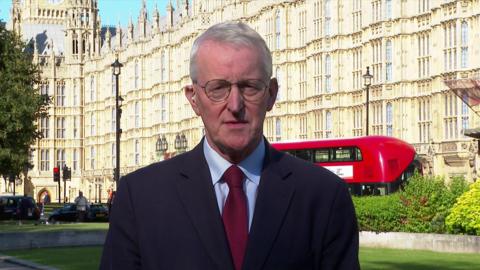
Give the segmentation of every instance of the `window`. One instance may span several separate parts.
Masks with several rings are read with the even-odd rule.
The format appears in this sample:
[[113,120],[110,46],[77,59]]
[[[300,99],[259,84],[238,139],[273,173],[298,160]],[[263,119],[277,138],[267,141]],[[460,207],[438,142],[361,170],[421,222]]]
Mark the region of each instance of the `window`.
[[428,32],[422,32],[424,33],[419,33],[417,37],[418,49],[418,55],[417,59],[418,65],[418,77],[421,78],[427,77],[431,74],[429,74],[430,68],[430,37],[430,33]]
[[165,51],[162,51],[161,56],[161,81],[164,82],[166,81],[166,64]]
[[276,11],[275,22],[275,32],[276,48],[277,50],[280,49],[281,45],[281,16],[280,10],[278,10]]
[[72,92],[73,90],[73,106],[78,106],[79,104],[79,98],[77,85],[75,81],[73,81]]
[[49,136],[49,117],[47,116],[40,118],[40,127],[42,135],[42,138],[48,138]]
[[57,163],[57,167],[61,169],[62,169],[65,164],[65,150],[63,149],[57,149],[57,158],[56,156]]
[[331,88],[331,60],[330,55],[326,55],[325,60],[325,92],[327,93],[331,93],[332,89]]
[[77,170],[78,166],[78,156],[77,149],[74,149],[73,151],[73,155],[72,170],[75,171]]
[[299,25],[298,29],[299,37],[299,47],[302,47],[306,45],[306,37],[307,25],[306,27],[307,21],[307,13],[305,10],[301,10],[299,14]]
[[116,97],[116,76],[112,74],[112,96],[115,97]]
[[363,106],[356,106],[353,110],[353,134],[355,136],[361,136],[363,133]]
[[373,119],[372,124],[373,134],[375,134],[379,135],[383,134],[383,114],[382,103],[380,102],[373,102],[369,105],[372,109],[372,113]]
[[96,154],[95,149],[92,145],[90,148],[90,169],[95,169],[95,160]]
[[319,0],[316,0],[314,3],[314,11],[313,9],[314,14],[313,18],[314,32],[314,38],[320,38],[321,34],[321,5]]
[[332,137],[332,116],[330,111],[327,111],[325,117],[325,137],[328,138]]
[[135,140],[135,165],[139,165],[140,161],[140,147],[139,140]]
[[321,67],[322,63],[321,59],[321,55],[315,55],[314,57],[313,55],[314,67],[314,75],[313,73],[314,81],[314,90],[316,95],[321,94],[322,90],[322,81],[321,72],[322,68]]
[[372,83],[376,83],[381,82],[384,77],[383,78],[382,65],[383,59],[382,55],[383,53],[381,40],[378,39],[371,42],[372,51],[373,59],[372,70],[372,74],[373,78],[372,79]]
[[361,0],[353,0],[352,18],[353,26],[353,32],[358,32],[362,30],[362,7]]
[[461,133],[464,134],[466,129],[470,128],[469,127],[469,109],[467,104],[468,100],[468,97],[465,93],[462,98],[462,103],[461,107],[462,113],[461,118],[462,128]]
[[429,1],[431,0],[418,0],[418,4],[419,4],[418,8],[418,12],[420,13],[424,13],[429,11]]
[[138,101],[136,102],[135,103],[135,128],[141,127],[140,126],[140,106]]
[[468,23],[464,21],[461,25],[461,68],[467,68],[468,66]]
[[392,105],[391,103],[387,103],[386,106],[386,135],[389,136],[393,136],[393,112]]
[[444,99],[445,112],[444,119],[444,139],[455,139],[457,138],[459,133],[458,128],[458,108],[457,97],[453,94],[447,93],[449,94],[445,94]]
[[280,141],[281,139],[281,120],[280,118],[276,118],[275,127],[275,131],[276,141]]
[[65,118],[63,117],[57,117],[56,120],[56,138],[65,138]]
[[305,61],[298,63],[299,67],[299,85],[300,99],[305,99],[307,94],[307,65]]
[[323,130],[323,118],[322,113],[320,110],[316,110],[314,113],[314,137],[318,139],[318,138],[322,138]]
[[95,134],[96,136],[96,118],[94,113],[92,111],[90,119],[90,135],[94,136]]
[[456,45],[457,47],[456,37],[457,31],[455,22],[450,22],[443,25],[444,33],[444,70],[447,71],[455,70],[457,65],[457,50]]
[[362,89],[364,85],[363,84],[362,62],[362,49],[360,46],[359,48],[353,49],[352,52],[352,79],[352,83],[353,89]]
[[167,96],[163,95],[161,97],[161,122],[163,123],[167,121],[167,112],[166,97]]
[[386,81],[391,81],[392,79],[392,42],[389,40],[387,40],[386,45]]
[[63,81],[58,81],[56,87],[56,106],[62,107],[65,106],[65,82]]
[[305,115],[301,115],[303,116],[299,116],[299,126],[300,124],[299,132],[300,134],[299,138],[302,139],[307,139],[307,129],[308,131],[307,116]]
[[324,5],[324,15],[325,13],[324,22],[325,20],[324,27],[324,34],[327,38],[328,37],[331,35],[331,19],[332,21],[331,14],[331,0],[325,0]]
[[135,62],[134,70],[135,68],[134,73],[134,89],[138,89],[139,87],[139,64],[137,59]]
[[275,70],[275,76],[277,80],[278,86],[278,90],[276,98],[276,100],[281,100],[281,85],[282,75],[280,67],[277,66]]
[[50,170],[49,165],[49,150],[43,150],[39,151],[41,152],[40,169],[42,171],[48,171]]
[[382,0],[374,0],[371,2],[372,8],[372,18],[374,23],[379,21],[382,20]]
[[386,19],[391,19],[392,17],[392,0],[385,0],[385,15]]
[[95,79],[93,75],[91,75],[90,78],[90,101],[95,101]]
[[117,144],[113,143],[111,145],[111,158],[112,156],[111,162],[112,162],[111,164],[112,168],[116,168],[116,145]]
[[40,94],[43,95],[47,95],[48,97],[49,93],[49,86],[48,81],[45,81],[40,84]]

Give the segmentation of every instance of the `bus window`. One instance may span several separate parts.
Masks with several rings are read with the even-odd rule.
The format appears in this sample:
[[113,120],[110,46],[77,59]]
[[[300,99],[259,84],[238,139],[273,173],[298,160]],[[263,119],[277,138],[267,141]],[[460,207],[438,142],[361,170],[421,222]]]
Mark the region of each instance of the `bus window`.
[[360,161],[363,160],[362,155],[362,154],[359,148],[355,147],[356,160]]
[[354,161],[355,159],[353,148],[335,148],[337,149],[333,149],[333,154],[331,162],[332,161]]
[[316,150],[315,151],[315,158],[314,162],[318,163],[319,162],[328,162],[329,160],[329,149],[318,149]]
[[312,162],[312,151],[307,149],[297,150],[295,152],[295,156],[298,158],[308,161]]

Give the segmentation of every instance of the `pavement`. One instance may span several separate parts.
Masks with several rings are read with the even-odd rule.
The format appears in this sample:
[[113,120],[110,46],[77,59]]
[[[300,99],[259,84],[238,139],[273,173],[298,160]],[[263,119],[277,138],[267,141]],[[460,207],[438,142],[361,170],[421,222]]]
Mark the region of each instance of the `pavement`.
[[50,267],[37,264],[29,261],[18,259],[13,257],[0,254],[0,269],[3,270],[54,270],[58,270],[58,269]]

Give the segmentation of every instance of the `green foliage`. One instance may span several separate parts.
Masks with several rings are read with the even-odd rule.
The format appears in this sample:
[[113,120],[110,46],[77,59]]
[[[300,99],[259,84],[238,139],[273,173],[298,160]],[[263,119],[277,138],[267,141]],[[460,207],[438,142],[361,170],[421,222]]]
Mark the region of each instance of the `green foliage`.
[[402,191],[386,196],[353,197],[358,222],[360,230],[380,232],[392,231],[415,232],[426,232],[445,233],[447,230],[445,224],[445,218],[449,213],[457,198],[468,189],[468,185],[464,179],[460,177],[453,178],[448,186],[445,185],[443,178],[427,176],[423,176],[416,174],[410,178]]
[[400,199],[403,207],[401,209],[402,223],[405,231],[410,232],[425,232],[446,233],[445,219],[458,196],[466,190],[467,185],[464,179],[459,177],[453,178],[451,182],[448,186],[444,184],[444,179],[440,177],[426,176],[415,174],[408,182],[403,191],[400,192]]
[[401,231],[401,227],[402,227],[400,214],[402,205],[401,205],[398,192],[392,195],[384,196],[352,197],[355,206],[359,230],[364,231],[386,232],[387,231]]
[[32,64],[32,59],[31,54],[27,53],[29,47],[13,32],[6,30],[4,26],[0,23],[0,133],[0,175],[6,177],[11,174],[17,176],[29,166],[28,159],[31,144],[40,136],[35,123],[39,116],[45,114],[48,103],[46,99],[41,97],[35,87],[39,78],[39,72],[37,67]]
[[458,198],[454,206],[452,207],[451,212],[446,219],[446,225],[449,233],[460,233],[465,234],[480,235],[480,180],[470,185],[470,189]]

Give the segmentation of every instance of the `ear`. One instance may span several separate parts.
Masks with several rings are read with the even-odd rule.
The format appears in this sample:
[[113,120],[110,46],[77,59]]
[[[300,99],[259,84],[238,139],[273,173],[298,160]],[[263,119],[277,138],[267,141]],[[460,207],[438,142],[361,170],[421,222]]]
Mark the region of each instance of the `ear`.
[[278,83],[276,78],[272,78],[270,81],[269,88],[267,89],[269,92],[267,103],[267,111],[270,111],[275,103],[278,91]]
[[194,88],[193,85],[188,85],[184,87],[184,92],[186,97],[190,104],[191,104],[192,108],[198,117],[200,115],[200,111],[198,106],[197,99],[198,98]]

